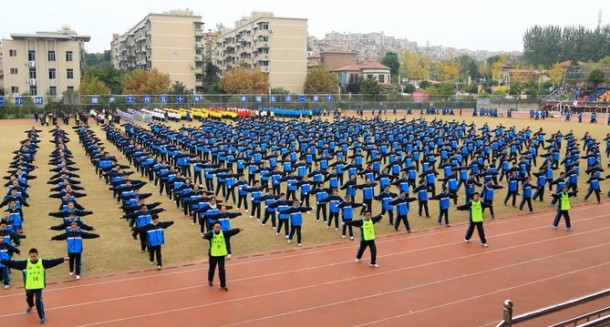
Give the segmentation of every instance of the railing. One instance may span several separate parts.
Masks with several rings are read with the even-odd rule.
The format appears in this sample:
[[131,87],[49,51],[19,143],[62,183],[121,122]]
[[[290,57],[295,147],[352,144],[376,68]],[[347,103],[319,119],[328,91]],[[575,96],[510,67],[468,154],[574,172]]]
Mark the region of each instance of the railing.
[[555,324],[548,327],[555,327],[578,326],[598,326],[599,323],[604,322],[610,323],[610,306],[602,309],[591,312],[574,318],[566,320],[556,324]]
[[[516,324],[531,320],[537,318],[566,309],[602,298],[610,296],[610,288],[602,291],[598,292],[557,304],[533,311],[517,316],[513,317],[513,302],[509,300],[504,301],[503,314],[503,320],[495,327],[510,327]],[[598,325],[589,325],[593,327]]]

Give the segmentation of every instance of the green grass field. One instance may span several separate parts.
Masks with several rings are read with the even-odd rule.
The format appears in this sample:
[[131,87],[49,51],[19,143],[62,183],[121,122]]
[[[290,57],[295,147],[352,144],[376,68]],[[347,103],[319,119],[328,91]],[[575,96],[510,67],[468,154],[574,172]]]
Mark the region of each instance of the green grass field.
[[[78,174],[88,196],[77,200],[88,210],[93,210],[94,214],[83,218],[84,222],[95,227],[100,239],[84,240],[83,267],[83,278],[93,275],[149,267],[147,254],[140,253],[139,242],[132,239],[126,221],[118,218],[123,214],[105,183],[95,175],[94,169],[70,126],[59,125],[68,132],[71,140],[68,145],[80,170]],[[14,259],[25,259],[27,250],[32,247],[37,247],[43,257],[58,257],[67,255],[64,241],[49,241],[51,237],[59,233],[48,229],[52,225],[60,224],[61,219],[49,217],[48,212],[58,211],[60,200],[49,198],[51,185],[45,184],[53,174],[48,170],[52,168],[48,163],[50,154],[54,149],[54,144],[50,143],[50,127],[35,125],[37,129],[42,129],[40,146],[35,163],[38,167],[32,174],[38,178],[29,182],[30,207],[24,209],[25,220],[24,227],[27,238],[22,243],[21,249],[24,253]],[[164,266],[204,260],[207,255],[207,241],[202,240],[197,226],[192,226],[190,221],[167,197],[158,195],[158,190],[148,183],[141,189],[143,193],[154,193],[146,202],[160,201],[166,211],[160,214],[162,220],[172,220],[177,223],[166,231],[166,243],[163,249]],[[233,256],[297,248],[295,242],[288,244],[282,236],[276,236],[269,222],[265,228],[246,214],[232,221],[233,227],[242,227],[246,230],[232,240]],[[501,123],[505,126],[515,126],[518,130],[529,126],[534,132],[541,127],[549,134],[561,130],[564,134],[571,130],[580,139],[587,131],[600,142],[609,130],[604,124],[593,125],[550,121],[540,121],[498,118],[448,117],[436,116],[434,118],[473,122],[479,126],[487,122],[491,127]],[[0,166],[7,170],[14,151],[18,149],[19,143],[26,136],[23,132],[33,125],[33,121],[0,121],[2,140],[0,150],[5,155],[0,158]],[[317,243],[351,241],[341,239],[340,233],[326,227],[322,222],[316,224],[313,212],[304,216],[303,235],[304,248]],[[416,202],[412,203],[409,218],[414,231],[436,227],[438,201],[430,201],[431,219],[418,217]],[[501,205],[506,193],[504,189],[496,192],[495,209],[497,217],[509,217],[528,212]],[[67,263],[49,271],[50,280],[69,278]],[[547,188],[544,203],[534,202],[534,211],[550,210],[550,196]],[[467,213],[450,210],[450,219],[453,224],[465,222]],[[121,164],[129,164],[124,156],[113,146],[106,142],[106,150],[118,157]],[[396,233],[388,223],[382,221],[378,228],[378,234]],[[105,133],[93,123],[92,128],[100,138],[105,139]],[[586,190],[585,177],[581,172],[579,189]],[[380,211],[377,202],[372,210],[374,215]],[[602,190],[607,191],[608,182],[602,180]],[[583,193],[573,203],[583,202]],[[549,211],[549,226],[555,213]],[[459,203],[463,203],[463,190],[460,191]],[[171,123],[174,128],[180,127],[183,123]],[[140,175],[136,172],[131,179],[140,179]],[[402,117],[387,115],[388,120]],[[602,163],[605,168],[608,160],[604,158]],[[449,228],[464,228],[462,225]],[[405,232],[402,225],[400,234]]]

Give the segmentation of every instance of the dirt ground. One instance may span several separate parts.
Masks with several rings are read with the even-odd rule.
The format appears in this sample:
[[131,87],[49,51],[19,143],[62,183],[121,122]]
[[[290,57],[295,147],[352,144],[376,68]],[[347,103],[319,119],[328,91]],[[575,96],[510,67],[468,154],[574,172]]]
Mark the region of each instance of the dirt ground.
[[[78,168],[77,172],[88,196],[77,200],[88,210],[92,210],[94,214],[83,218],[84,222],[97,228],[94,232],[101,235],[100,239],[84,240],[83,267],[83,279],[90,275],[137,269],[148,267],[148,255],[140,252],[139,241],[132,240],[126,221],[118,218],[123,214],[105,183],[94,174],[94,168],[85,153],[71,127],[63,125],[59,126],[68,132],[71,140],[68,144]],[[48,228],[60,223],[60,219],[48,216],[49,212],[58,210],[60,200],[49,198],[51,185],[45,184],[52,175],[49,157],[54,148],[48,132],[53,127],[43,127],[30,120],[1,120],[0,125],[0,152],[5,154],[0,158],[0,166],[7,170],[13,156],[12,152],[18,149],[19,143],[25,136],[24,131],[34,126],[42,130],[40,147],[35,162],[37,169],[31,174],[38,177],[30,182],[30,207],[24,210],[25,219],[24,228],[27,238],[22,243],[21,250],[25,252],[14,259],[25,259],[28,248],[37,247],[42,257],[57,257],[67,255],[64,241],[49,241],[52,236],[59,233]],[[163,249],[164,267],[187,262],[204,260],[207,254],[207,242],[201,239],[199,231],[167,197],[159,195],[159,190],[148,184],[141,189],[143,193],[154,193],[149,202],[161,202],[166,211],[160,214],[162,220],[172,220],[177,223],[166,231],[166,243]],[[275,235],[269,223],[263,228],[257,220],[244,215],[231,221],[234,227],[242,227],[246,230],[232,240],[233,254],[237,257],[245,254],[296,249],[296,241],[289,245],[283,237]],[[542,127],[548,134],[561,130],[564,134],[571,130],[580,139],[587,131],[600,142],[610,130],[605,124],[579,124],[575,122],[545,121],[540,120],[455,116],[423,116],[427,119],[443,119],[472,122],[480,126],[484,123],[494,126],[500,124],[521,129],[528,126],[535,131]],[[304,216],[303,235],[303,245],[331,242],[351,242],[342,238],[332,227],[329,231],[322,222],[316,224],[313,212]],[[416,203],[412,203],[409,218],[414,231],[435,228],[446,228],[437,226],[438,201],[429,201],[431,220],[417,216]],[[496,192],[495,209],[497,217],[509,217],[528,213],[515,208],[502,206],[502,201],[506,193],[504,189]],[[466,213],[450,210],[451,229],[464,229],[463,223],[467,218]],[[544,203],[534,202],[534,211],[548,210],[549,225],[555,213],[549,205],[550,199],[547,188]],[[68,268],[66,264],[48,272],[50,279],[68,278]],[[124,156],[108,142],[105,149],[118,158],[121,164],[129,164]],[[378,233],[396,233],[386,221],[378,226]],[[105,139],[105,134],[92,122],[92,128],[100,138]],[[585,177],[582,173],[579,180],[581,190],[586,190]],[[602,181],[602,191],[608,191],[608,182]],[[387,119],[403,118],[403,115],[388,115]],[[574,202],[583,202],[584,191]],[[374,214],[380,211],[377,202],[372,210]],[[173,127],[178,128],[183,123],[172,123]],[[606,168],[607,160],[604,156],[602,166]],[[463,202],[463,191],[461,190],[459,203]],[[131,179],[141,179],[137,172]],[[600,115],[599,121],[604,122],[606,116]],[[357,247],[354,240],[354,252]],[[405,233],[404,228],[399,233]]]

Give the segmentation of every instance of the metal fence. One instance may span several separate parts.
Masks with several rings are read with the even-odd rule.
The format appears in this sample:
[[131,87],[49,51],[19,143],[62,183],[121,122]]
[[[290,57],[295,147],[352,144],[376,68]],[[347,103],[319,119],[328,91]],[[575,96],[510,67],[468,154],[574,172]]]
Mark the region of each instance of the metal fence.
[[390,111],[394,109],[403,110],[409,107],[415,111],[433,106],[437,108],[460,108],[469,109],[477,107],[477,99],[486,98],[491,107],[513,108],[511,109],[538,107],[543,97],[522,96],[518,97],[455,95],[423,95],[418,96],[395,94],[365,95],[361,94],[329,94],[309,95],[289,94],[209,95],[187,94],[189,95],[124,95],[108,96],[86,95],[74,95],[62,98],[41,96],[33,97],[18,97],[21,104],[15,104],[17,97],[7,96],[3,97],[3,103],[0,107],[0,118],[23,118],[30,117],[36,112],[60,110],[71,114],[79,110],[86,111],[93,109],[98,110],[105,108],[125,110],[129,108],[164,108],[221,107],[228,108],[232,107],[256,109],[269,108],[298,109],[330,109],[340,108],[345,111],[358,109],[369,110],[386,109]]

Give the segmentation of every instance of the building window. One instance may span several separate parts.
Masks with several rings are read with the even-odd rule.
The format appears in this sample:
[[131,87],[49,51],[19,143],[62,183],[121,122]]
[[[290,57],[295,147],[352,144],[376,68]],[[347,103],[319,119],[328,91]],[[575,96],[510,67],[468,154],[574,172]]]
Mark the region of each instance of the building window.
[[66,61],[69,62],[73,61],[73,52],[71,51],[66,51]]
[[73,79],[74,77],[74,73],[73,69],[67,69],[67,79]]
[[11,93],[15,94],[19,93],[19,87],[17,86],[11,86]]
[[203,66],[203,61],[197,61],[196,64],[196,68],[203,68],[204,64]]
[[55,51],[48,51],[48,61],[56,61]]
[[197,48],[196,50],[196,54],[199,55],[203,54],[202,53],[202,49],[201,48]]
[[74,86],[68,86],[67,89],[67,91],[72,92],[74,92]]
[[32,79],[36,79],[37,77],[37,75],[36,70],[30,70],[29,73],[29,78]]
[[31,86],[30,89],[30,93],[32,96],[36,96],[37,94],[37,87],[35,86]]
[[18,73],[18,68],[10,68],[10,74],[13,75],[17,75]]
[[195,36],[195,41],[197,42],[201,42],[202,40],[202,36]]
[[49,73],[48,75],[49,79],[55,79],[56,77],[56,69],[49,69]]
[[57,87],[53,86],[52,85],[49,89],[49,95],[54,96],[58,95],[57,94]]
[[30,50],[29,52],[28,50],[28,61],[35,61],[36,59],[36,54],[34,50]]
[[269,28],[269,24],[267,23],[263,23],[260,25],[260,29],[263,30],[268,30]]
[[17,57],[17,50],[13,49],[10,49],[9,52],[9,56],[12,57]]
[[260,54],[268,54],[269,52],[269,48],[260,48],[258,49],[259,53]]
[[196,81],[202,81],[203,79],[203,74],[195,74]]
[[378,74],[378,82],[381,83],[385,83],[385,75],[380,74],[379,76]]

